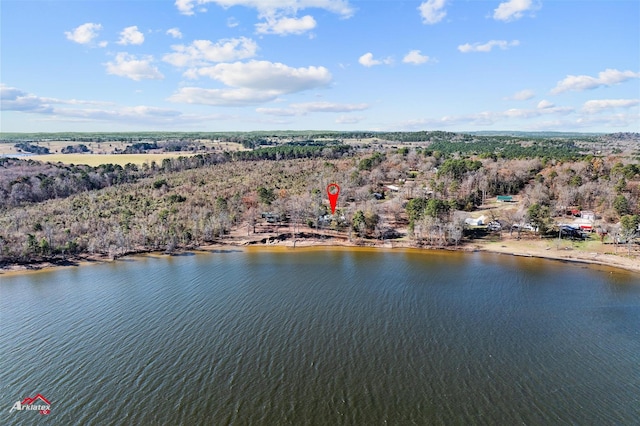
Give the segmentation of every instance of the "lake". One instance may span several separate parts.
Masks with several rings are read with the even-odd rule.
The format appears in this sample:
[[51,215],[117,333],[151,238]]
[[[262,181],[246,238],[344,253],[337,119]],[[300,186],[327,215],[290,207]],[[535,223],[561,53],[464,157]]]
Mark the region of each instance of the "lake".
[[[146,256],[107,263],[17,275],[0,275],[0,424],[186,424],[281,425],[536,424],[638,424],[640,417],[640,277],[634,273],[600,267],[483,253],[306,249],[286,250],[232,249],[176,256]],[[39,394],[50,402],[50,415],[25,410],[9,412],[16,402]]]

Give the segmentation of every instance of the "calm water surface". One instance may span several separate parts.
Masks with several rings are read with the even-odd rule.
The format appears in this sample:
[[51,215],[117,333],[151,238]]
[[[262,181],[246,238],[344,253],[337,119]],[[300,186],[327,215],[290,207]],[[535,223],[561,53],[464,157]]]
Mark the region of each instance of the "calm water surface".
[[[483,254],[301,250],[282,252],[233,250],[171,257],[158,256],[16,276],[0,276],[0,425],[24,424],[99,425],[107,424],[362,425],[455,424],[640,424],[640,277],[636,274],[557,262]],[[51,401],[51,415],[9,410],[15,402],[39,393]]]

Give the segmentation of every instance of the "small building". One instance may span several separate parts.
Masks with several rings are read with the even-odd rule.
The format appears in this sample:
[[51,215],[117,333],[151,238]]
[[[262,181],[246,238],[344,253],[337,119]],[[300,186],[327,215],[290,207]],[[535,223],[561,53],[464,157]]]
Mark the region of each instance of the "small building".
[[580,224],[579,227],[582,231],[589,232],[593,232],[593,226],[590,224]]
[[394,185],[386,185],[386,188],[393,192],[397,192],[401,189],[398,186]]
[[484,226],[486,222],[486,216],[483,215],[478,218],[466,218],[464,223],[470,226]]
[[513,202],[513,197],[509,195],[498,195],[497,197],[497,201],[500,202]]

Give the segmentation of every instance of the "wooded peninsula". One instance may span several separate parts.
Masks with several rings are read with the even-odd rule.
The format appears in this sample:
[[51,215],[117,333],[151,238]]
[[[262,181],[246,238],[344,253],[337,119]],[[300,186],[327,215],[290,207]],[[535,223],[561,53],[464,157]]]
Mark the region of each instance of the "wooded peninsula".
[[[215,133],[196,132],[0,134],[0,269],[32,268],[47,264],[73,263],[83,259],[113,259],[130,254],[190,250],[212,245],[286,245],[292,247],[308,244],[469,249],[506,247],[506,241],[534,243],[549,252],[570,251],[640,263],[640,134],[519,133],[379,132],[283,131]],[[331,182],[341,186],[336,213],[331,215],[326,189]]]

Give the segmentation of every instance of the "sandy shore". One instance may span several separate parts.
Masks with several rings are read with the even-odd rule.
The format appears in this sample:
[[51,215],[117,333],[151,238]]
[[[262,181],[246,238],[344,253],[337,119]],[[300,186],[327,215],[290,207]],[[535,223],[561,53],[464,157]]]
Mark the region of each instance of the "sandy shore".
[[[428,246],[418,248],[413,241],[407,239],[389,240],[384,241],[365,239],[350,240],[342,233],[328,232],[322,235],[308,232],[293,240],[290,233],[275,233],[253,234],[249,236],[233,235],[217,244],[206,245],[191,249],[193,251],[209,251],[228,248],[277,248],[288,249],[308,247],[315,247],[327,249],[336,248],[346,249],[353,248],[431,250],[478,251],[500,254],[585,263],[622,269],[640,274],[640,254],[637,247],[630,257],[626,247],[592,241],[585,243],[576,243],[566,240],[531,238],[522,239],[506,234],[494,240],[472,240],[458,246],[440,248]],[[58,262],[44,262],[22,265],[9,265],[0,269],[0,275],[38,271],[54,268],[74,267],[102,262],[107,262],[115,260],[104,256],[94,255],[84,255]],[[141,251],[127,256],[154,253]]]

